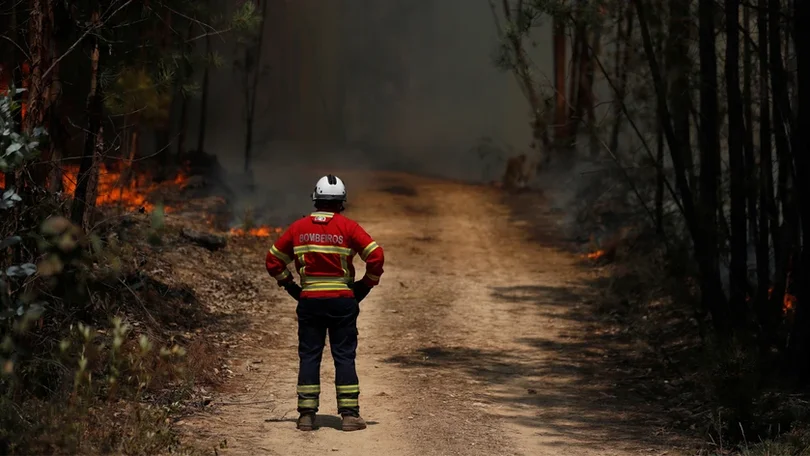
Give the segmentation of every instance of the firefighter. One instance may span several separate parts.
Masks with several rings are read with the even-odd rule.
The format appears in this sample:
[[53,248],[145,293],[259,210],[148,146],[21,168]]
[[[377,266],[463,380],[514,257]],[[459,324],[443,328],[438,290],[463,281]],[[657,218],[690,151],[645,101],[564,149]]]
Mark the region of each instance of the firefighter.
[[[269,273],[298,303],[297,307],[299,347],[298,412],[297,428],[304,431],[313,430],[319,405],[320,383],[320,367],[327,331],[334,361],[338,411],[342,417],[342,431],[365,430],[366,424],[359,414],[359,384],[355,366],[359,304],[379,282],[384,262],[383,250],[358,223],[342,215],[346,198],[346,189],[341,179],[330,174],[321,178],[316,184],[312,197],[316,211],[294,222],[271,247],[266,257],[266,267]],[[360,281],[356,281],[353,260],[356,254],[366,262],[366,272]],[[302,285],[297,285],[286,266],[294,261]]]

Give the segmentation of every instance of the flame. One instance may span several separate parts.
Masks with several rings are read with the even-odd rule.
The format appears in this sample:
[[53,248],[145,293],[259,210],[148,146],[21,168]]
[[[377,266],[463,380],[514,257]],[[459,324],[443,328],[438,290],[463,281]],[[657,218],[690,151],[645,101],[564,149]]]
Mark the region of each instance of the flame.
[[794,309],[796,305],[797,301],[796,296],[786,292],[784,296],[783,303],[783,309],[782,307],[783,314],[786,314]]
[[229,234],[236,236],[244,236],[265,237],[269,237],[274,233],[279,234],[283,231],[282,228],[278,227],[275,228],[267,226],[262,226],[253,228],[246,230],[239,228],[234,228],[230,229]]
[[[96,207],[117,206],[127,210],[138,210],[142,208],[147,211],[153,210],[155,205],[148,201],[149,194],[162,187],[169,186],[184,186],[188,179],[187,175],[181,171],[170,181],[162,183],[154,183],[144,175],[133,175],[128,184],[124,184],[121,170],[116,170],[103,164],[99,170],[97,188]],[[75,165],[69,165],[62,168],[62,186],[63,194],[73,196],[76,189],[79,167]],[[5,188],[5,174],[0,173],[0,188]],[[170,206],[165,206],[164,210],[168,213],[177,209]]]
[[[785,291],[783,298],[782,313],[784,315],[795,309],[798,300],[796,296],[787,291]],[[774,288],[772,285],[768,290],[768,298],[771,299]]]
[[[123,171],[114,169],[106,165],[102,164],[99,170],[96,201],[96,207],[111,206],[117,206],[127,210],[138,210],[142,208],[147,211],[153,210],[155,205],[147,200],[152,192],[167,185],[183,185],[187,180],[187,176],[181,171],[170,181],[163,183],[155,183],[148,179],[146,175],[133,175],[127,184],[122,177]],[[79,166],[72,165],[64,168],[62,178],[63,190],[66,194],[73,195],[76,189]],[[165,213],[177,209],[169,206],[164,206]]]
[[[8,95],[9,85],[11,82],[11,74],[4,72],[4,66],[0,63],[0,95],[4,96]],[[29,63],[26,61],[21,64],[22,77],[21,86],[26,89],[28,88],[31,68]],[[19,102],[21,111],[21,119],[25,119],[27,112],[27,90],[21,94]]]
[[583,258],[586,258],[592,260],[596,260],[604,256],[607,253],[603,250],[597,250],[597,251],[583,255]]

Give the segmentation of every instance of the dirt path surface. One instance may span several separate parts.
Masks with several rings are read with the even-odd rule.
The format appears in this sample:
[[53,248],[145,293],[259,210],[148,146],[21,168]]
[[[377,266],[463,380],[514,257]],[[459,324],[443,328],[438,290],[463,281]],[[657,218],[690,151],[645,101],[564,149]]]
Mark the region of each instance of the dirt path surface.
[[[599,298],[598,271],[583,265],[581,258],[561,248],[555,240],[553,217],[526,209],[525,218],[515,217],[499,190],[397,174],[376,174],[364,189],[351,188],[351,206],[347,215],[359,221],[386,250],[386,271],[381,284],[360,307],[358,365],[361,388],[361,412],[371,425],[364,432],[342,433],[336,416],[331,357],[325,352],[322,374],[320,429],[309,434],[295,430],[297,358],[294,304],[267,276],[262,263],[267,244],[238,253],[248,268],[245,287],[257,289],[236,312],[249,313],[252,322],[242,335],[230,367],[235,375],[209,411],[184,422],[184,426],[223,455],[308,455],[333,454],[402,456],[419,455],[586,455],[677,454],[655,418],[655,405],[616,395],[611,377],[600,371],[610,354],[598,341],[588,317],[589,305]],[[341,175],[350,184],[354,176]]]

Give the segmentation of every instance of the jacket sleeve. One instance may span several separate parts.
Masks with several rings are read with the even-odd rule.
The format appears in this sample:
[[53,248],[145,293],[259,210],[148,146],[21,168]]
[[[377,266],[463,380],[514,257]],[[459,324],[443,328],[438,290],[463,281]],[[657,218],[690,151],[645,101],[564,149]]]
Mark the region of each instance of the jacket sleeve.
[[361,281],[370,287],[377,286],[383,273],[384,259],[384,255],[383,250],[363,228],[358,224],[353,231],[352,240],[352,247],[366,264],[366,272]]
[[266,266],[268,273],[277,281],[280,287],[293,280],[292,275],[286,267],[292,261],[294,249],[292,230],[288,228],[276,241],[269,250],[266,256]]

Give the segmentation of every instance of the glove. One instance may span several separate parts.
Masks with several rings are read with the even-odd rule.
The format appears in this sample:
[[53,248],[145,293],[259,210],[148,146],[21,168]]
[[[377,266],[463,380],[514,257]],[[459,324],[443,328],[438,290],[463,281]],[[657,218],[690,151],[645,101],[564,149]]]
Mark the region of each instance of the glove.
[[300,295],[302,291],[302,289],[298,284],[293,281],[291,281],[283,285],[283,286],[289,295],[297,301],[300,299]]
[[352,287],[352,290],[358,303],[360,303],[369,293],[371,289],[370,287],[361,281],[359,282],[355,282]]

